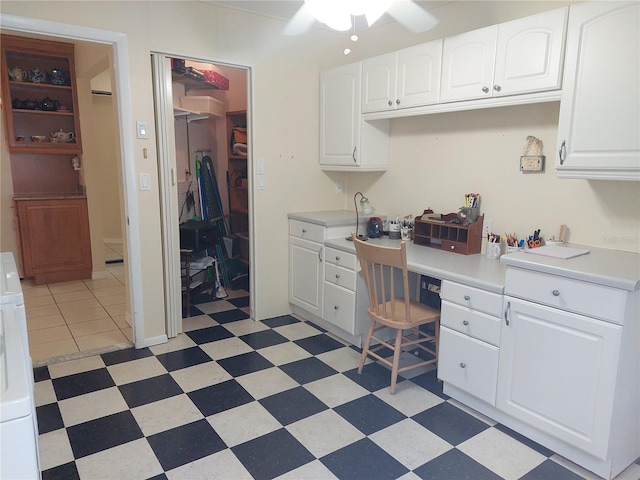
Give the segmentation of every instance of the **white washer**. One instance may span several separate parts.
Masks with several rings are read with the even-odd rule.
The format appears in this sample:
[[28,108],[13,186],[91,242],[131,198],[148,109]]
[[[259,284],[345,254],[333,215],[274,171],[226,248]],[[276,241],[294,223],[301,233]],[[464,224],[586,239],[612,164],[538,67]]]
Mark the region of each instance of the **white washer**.
[[0,252],[0,310],[1,314],[0,373],[0,479],[41,479],[39,464],[38,429],[34,395],[34,381],[31,357],[29,352],[25,305],[19,275],[13,254],[9,252]]

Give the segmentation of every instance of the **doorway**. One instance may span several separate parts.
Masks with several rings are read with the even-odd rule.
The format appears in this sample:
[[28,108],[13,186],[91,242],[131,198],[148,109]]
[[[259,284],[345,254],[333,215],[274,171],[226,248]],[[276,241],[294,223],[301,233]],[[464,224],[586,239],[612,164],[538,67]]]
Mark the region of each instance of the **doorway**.
[[[184,274],[184,261],[180,253],[179,225],[188,221],[205,219],[213,223],[223,237],[223,242],[206,252],[216,259],[216,268],[202,273],[210,279],[211,288],[204,291],[213,301],[231,296],[242,290],[248,291],[251,299],[252,268],[250,259],[252,222],[250,186],[251,178],[251,157],[249,121],[250,71],[248,67],[227,64],[210,60],[172,56],[157,53],[152,55],[161,192],[165,290],[165,305],[167,314],[167,333],[170,338],[182,332],[182,318],[190,315],[192,308],[191,295],[187,296]],[[205,278],[195,278],[198,286]]]

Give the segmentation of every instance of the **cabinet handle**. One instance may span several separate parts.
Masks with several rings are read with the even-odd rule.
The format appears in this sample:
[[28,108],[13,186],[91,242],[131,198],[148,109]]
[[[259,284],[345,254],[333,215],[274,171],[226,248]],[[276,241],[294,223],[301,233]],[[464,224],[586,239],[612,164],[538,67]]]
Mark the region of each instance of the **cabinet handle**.
[[337,273],[335,276],[336,279],[339,279],[340,277],[339,273],[338,275]]
[[450,249],[453,250],[455,250],[455,246],[453,245],[451,245]]
[[565,160],[566,152],[566,142],[567,141],[563,140],[561,146],[559,150],[559,155],[560,165],[563,165]]
[[553,296],[557,297],[561,295],[560,294],[559,290],[555,290],[555,288],[552,292]]
[[335,259],[337,261],[341,260],[340,259],[340,256],[336,256]]
[[470,300],[470,296],[468,295],[464,295],[464,300],[468,301]]
[[469,321],[467,320],[463,320],[463,325],[467,326],[469,325]]
[[395,105],[400,105],[400,100],[398,99],[396,99],[395,103],[397,104]]
[[338,310],[339,308],[339,306],[338,305],[334,305],[334,310]]
[[493,86],[494,91],[499,92],[501,91],[501,86],[500,86],[496,84],[496,85]]
[[507,302],[507,306],[505,310],[504,317],[506,325],[509,326],[510,324],[510,322],[508,316],[510,308],[510,302]]
[[393,102],[390,100],[388,100],[388,105],[391,106],[393,105]]
[[322,257],[322,253],[323,247],[321,247],[318,252],[319,263],[323,261]]
[[462,368],[466,368],[466,363],[464,362],[460,362],[459,366]]
[[304,234],[308,231],[307,230],[303,228],[302,231],[303,235]]
[[358,146],[354,147],[352,155],[352,160],[353,158],[354,163],[357,163],[356,154],[357,147]]
[[485,87],[482,87],[482,91],[485,93],[488,93],[489,92],[489,88],[487,86],[483,86]]

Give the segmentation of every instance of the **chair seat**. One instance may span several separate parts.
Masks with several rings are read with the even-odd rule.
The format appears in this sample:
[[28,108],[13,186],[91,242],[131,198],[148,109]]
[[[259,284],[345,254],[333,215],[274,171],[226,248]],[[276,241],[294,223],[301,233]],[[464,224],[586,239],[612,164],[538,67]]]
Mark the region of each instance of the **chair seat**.
[[[369,307],[368,312],[371,316],[375,317],[377,322],[393,328],[412,328],[424,324],[437,321],[441,315],[439,311],[416,301],[410,299],[410,318],[407,319],[404,300],[396,298],[396,302],[387,302],[383,305],[386,307],[387,316],[376,313],[376,309]],[[395,320],[392,320],[391,311],[395,306]],[[381,313],[384,311],[383,306],[379,305],[377,311]]]

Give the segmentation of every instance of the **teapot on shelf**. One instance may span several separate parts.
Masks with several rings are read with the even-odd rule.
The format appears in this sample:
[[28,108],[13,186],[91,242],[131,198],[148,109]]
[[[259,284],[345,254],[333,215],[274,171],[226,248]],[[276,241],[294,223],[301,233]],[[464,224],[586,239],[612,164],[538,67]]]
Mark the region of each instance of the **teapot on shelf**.
[[75,134],[72,132],[65,132],[61,129],[56,132],[51,132],[51,143],[65,143],[72,142],[75,138]]
[[29,78],[29,74],[27,71],[23,70],[16,66],[9,70],[9,76],[11,80],[18,81],[23,81],[28,79]]
[[44,111],[56,111],[61,103],[57,100],[50,99],[47,95],[40,103],[40,109]]
[[36,83],[45,83],[46,79],[46,73],[42,71],[37,68],[33,68],[30,74],[29,75],[31,82]]

